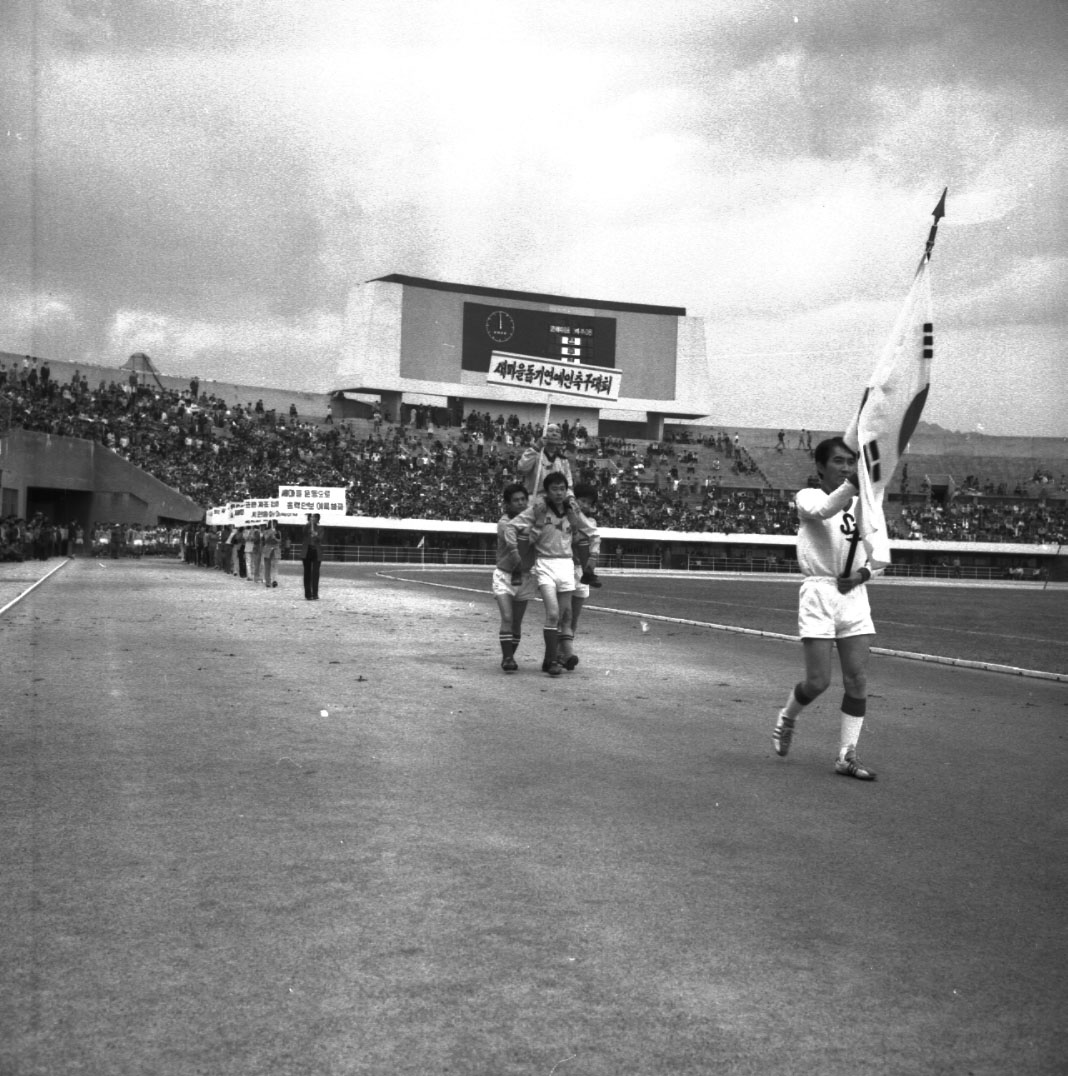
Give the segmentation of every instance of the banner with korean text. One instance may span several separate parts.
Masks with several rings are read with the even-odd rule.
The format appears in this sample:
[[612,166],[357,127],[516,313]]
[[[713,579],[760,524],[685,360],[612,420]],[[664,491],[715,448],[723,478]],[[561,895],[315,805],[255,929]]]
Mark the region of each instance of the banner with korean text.
[[280,524],[304,525],[308,513],[319,513],[321,527],[351,525],[346,508],[346,489],[342,487],[311,487],[287,485],[278,487],[278,513],[275,517]]
[[264,499],[250,499],[245,501],[245,523],[261,525],[272,519],[276,520],[280,519],[280,502],[278,498],[268,498]]
[[617,401],[620,393],[621,372],[611,368],[556,361],[493,350],[486,377],[487,383],[506,385],[511,388],[521,388],[585,398],[594,401]]

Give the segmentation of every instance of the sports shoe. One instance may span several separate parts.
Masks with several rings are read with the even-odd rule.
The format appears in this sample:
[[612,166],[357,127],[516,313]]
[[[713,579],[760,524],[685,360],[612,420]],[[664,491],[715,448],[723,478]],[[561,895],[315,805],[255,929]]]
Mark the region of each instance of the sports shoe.
[[795,718],[789,717],[784,709],[779,712],[777,722],[772,734],[772,740],[775,751],[779,756],[784,757],[788,754],[795,725]]
[[502,659],[501,666],[504,671],[509,672],[518,671],[518,664],[511,655]]
[[579,657],[572,653],[563,663],[564,670],[573,671],[579,662]]
[[853,777],[865,781],[874,781],[877,777],[876,773],[866,768],[856,757],[855,748],[849,747],[844,756],[838,759],[835,764],[835,772],[840,775]]
[[559,661],[553,660],[555,661],[551,662],[546,670],[549,676],[556,677],[561,676],[564,670]]

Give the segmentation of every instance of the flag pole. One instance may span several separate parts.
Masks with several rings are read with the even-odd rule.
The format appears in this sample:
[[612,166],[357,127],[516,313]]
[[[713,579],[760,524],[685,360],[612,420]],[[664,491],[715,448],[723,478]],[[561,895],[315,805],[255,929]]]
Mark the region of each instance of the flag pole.
[[549,423],[552,399],[552,394],[547,392],[546,397],[544,416],[543,419],[542,446],[538,454],[538,461],[535,473],[534,486],[529,495],[532,499],[536,497],[541,479],[542,461],[544,449],[544,435]]
[[917,274],[921,271],[925,264],[929,262],[932,254],[937,232],[939,220],[945,216],[945,203],[949,187],[945,187],[939,201],[933,212],[933,222],[925,246],[925,250],[917,269]]
[[[945,206],[948,190],[948,186],[943,189],[939,200],[932,213],[933,219],[925,245],[925,248],[914,275],[914,280],[930,262],[937,235],[939,221],[945,216]],[[856,552],[860,539],[859,512],[861,506],[858,499],[858,506],[856,528],[851,538],[850,546],[844,571],[842,577],[846,578],[851,574]],[[859,446],[858,463],[860,467],[867,467],[863,446]],[[861,408],[865,405],[862,401]],[[860,493],[858,488],[858,498]]]

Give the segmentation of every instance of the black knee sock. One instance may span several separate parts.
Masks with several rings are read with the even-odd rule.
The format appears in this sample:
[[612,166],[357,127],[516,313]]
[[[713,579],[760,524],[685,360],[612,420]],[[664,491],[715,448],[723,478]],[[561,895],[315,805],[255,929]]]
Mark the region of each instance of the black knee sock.
[[559,633],[557,629],[544,628],[543,633],[545,644],[545,663],[550,664],[556,659],[558,646]]

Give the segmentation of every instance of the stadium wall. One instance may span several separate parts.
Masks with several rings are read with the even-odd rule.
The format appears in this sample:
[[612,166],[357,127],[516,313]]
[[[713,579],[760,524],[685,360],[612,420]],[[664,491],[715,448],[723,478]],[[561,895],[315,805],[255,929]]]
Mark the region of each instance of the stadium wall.
[[161,521],[193,522],[204,519],[204,510],[200,505],[95,441],[16,429],[0,438],[0,480],[5,504],[14,504],[13,513],[28,519],[38,509],[55,522],[80,521],[87,529],[94,522],[155,524]]

